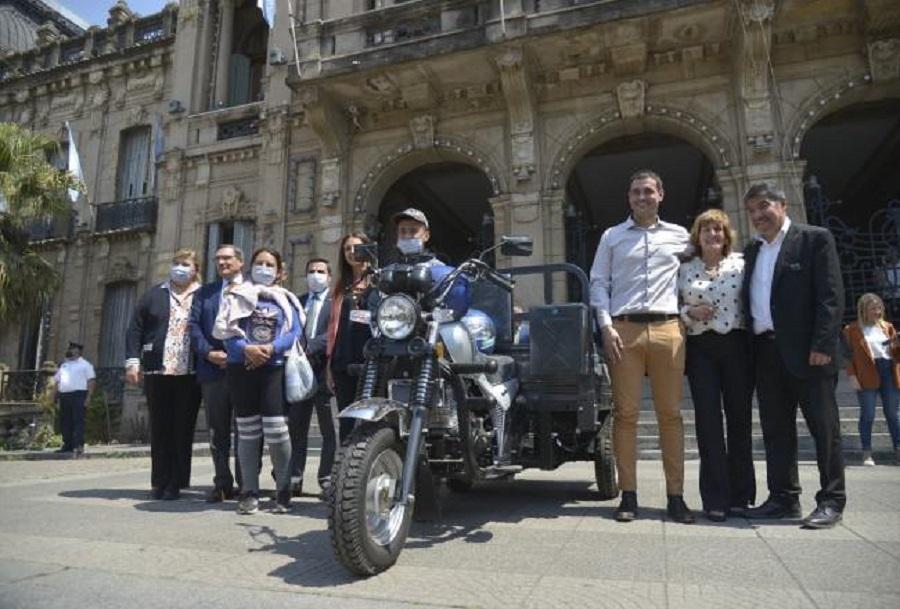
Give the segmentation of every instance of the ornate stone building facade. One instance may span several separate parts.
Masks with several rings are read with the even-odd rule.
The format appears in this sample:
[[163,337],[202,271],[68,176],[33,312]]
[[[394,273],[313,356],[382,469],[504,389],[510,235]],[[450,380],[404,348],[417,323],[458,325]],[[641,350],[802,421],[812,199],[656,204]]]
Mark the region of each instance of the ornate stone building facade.
[[[794,204],[792,215],[803,218],[806,135],[822,120],[851,108],[870,108],[894,121],[900,114],[900,5],[891,0],[298,0],[279,0],[273,29],[251,0],[184,0],[153,16],[137,18],[122,1],[111,10],[107,28],[90,28],[82,37],[44,37],[35,49],[3,58],[0,116],[65,140],[62,124],[70,121],[85,170],[88,195],[78,203],[72,227],[45,227],[34,236],[65,277],[63,289],[29,327],[10,330],[2,337],[0,360],[15,366],[59,356],[68,338],[83,337],[89,357],[109,368],[121,364],[124,325],[137,294],[164,277],[172,252],[184,246],[211,253],[219,242],[274,246],[286,254],[293,288],[301,291],[304,261],[314,255],[335,259],[340,235],[358,227],[383,238],[390,212],[412,203],[435,219],[435,246],[457,259],[499,234],[528,233],[536,240],[534,257],[516,263],[569,260],[588,267],[599,233],[625,216],[626,175],[641,165],[657,166],[667,181],[666,217],[686,224],[706,205],[724,207],[744,240],[751,233],[739,199],[750,182],[771,178],[783,184]],[[887,143],[890,156],[898,150],[896,132]]]

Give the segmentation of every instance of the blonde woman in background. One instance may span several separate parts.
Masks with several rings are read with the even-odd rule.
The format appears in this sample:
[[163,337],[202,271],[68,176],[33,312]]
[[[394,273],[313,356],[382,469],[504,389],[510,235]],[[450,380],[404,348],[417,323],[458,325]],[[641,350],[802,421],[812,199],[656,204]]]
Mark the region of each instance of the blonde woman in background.
[[880,297],[873,293],[866,293],[859,298],[857,304],[857,321],[847,325],[843,331],[844,340],[849,352],[847,371],[851,383],[856,390],[860,408],[859,429],[864,465],[871,466],[875,465],[872,455],[872,431],[875,415],[877,396],[881,396],[882,406],[892,441],[896,460],[900,463],[900,421],[898,413],[898,403],[900,399],[900,347],[895,328],[884,319],[884,304]]

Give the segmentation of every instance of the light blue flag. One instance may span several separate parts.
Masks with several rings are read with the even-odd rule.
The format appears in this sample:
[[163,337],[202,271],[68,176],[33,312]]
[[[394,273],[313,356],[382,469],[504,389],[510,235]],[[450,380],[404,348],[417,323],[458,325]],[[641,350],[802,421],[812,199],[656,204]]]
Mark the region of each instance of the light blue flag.
[[257,5],[260,9],[264,18],[267,22],[270,28],[273,29],[275,24],[277,0],[257,0]]
[[[65,124],[67,130],[69,143],[67,165],[67,170],[75,177],[84,184],[84,177],[79,155],[77,150],[76,141],[68,121]],[[80,192],[76,189],[68,189],[68,195],[72,203],[76,203]]]

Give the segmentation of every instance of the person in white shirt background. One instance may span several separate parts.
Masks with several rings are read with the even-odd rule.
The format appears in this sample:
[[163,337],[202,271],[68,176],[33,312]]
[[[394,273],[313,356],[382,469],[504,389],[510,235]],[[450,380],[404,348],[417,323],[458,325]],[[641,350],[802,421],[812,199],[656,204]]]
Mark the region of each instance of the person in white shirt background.
[[54,377],[57,393],[60,403],[60,425],[63,438],[63,446],[56,452],[63,453],[73,453],[77,456],[83,453],[86,405],[95,387],[95,371],[91,363],[82,357],[83,345],[72,340],[67,348],[65,361],[61,364]]

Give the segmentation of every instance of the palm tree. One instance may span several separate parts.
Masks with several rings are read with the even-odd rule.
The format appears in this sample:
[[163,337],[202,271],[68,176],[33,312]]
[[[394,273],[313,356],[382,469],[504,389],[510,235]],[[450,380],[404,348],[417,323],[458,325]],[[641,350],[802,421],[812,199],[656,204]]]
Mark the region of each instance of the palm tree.
[[45,136],[37,134],[10,123],[0,123],[0,328],[22,319],[46,302],[59,286],[60,276],[56,269],[31,248],[29,241],[29,227],[35,223],[56,218],[65,218],[71,208],[66,194],[68,188],[81,189],[83,185],[66,171],[58,169],[48,162],[49,155],[59,149],[57,142]]

